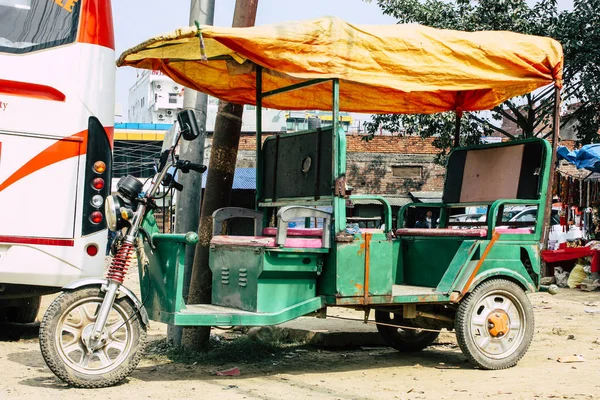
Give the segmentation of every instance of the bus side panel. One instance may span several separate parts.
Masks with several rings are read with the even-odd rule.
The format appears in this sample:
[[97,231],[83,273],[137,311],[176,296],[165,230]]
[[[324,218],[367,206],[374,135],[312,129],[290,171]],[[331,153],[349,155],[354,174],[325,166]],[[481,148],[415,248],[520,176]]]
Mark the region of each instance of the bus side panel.
[[[87,277],[102,277],[104,268],[104,251],[106,244],[106,231],[103,230],[92,235],[69,241],[62,241],[57,245],[0,244],[0,277],[2,283],[38,286],[61,287],[76,280]],[[87,254],[85,248],[92,243],[100,247],[100,253],[92,257]]]
[[[2,145],[0,157],[0,214],[0,237],[8,236],[48,238],[73,238],[76,206],[78,171],[81,142],[70,140],[62,140],[6,134],[0,134]],[[66,154],[72,154],[76,156],[44,166],[49,160],[60,160]]]

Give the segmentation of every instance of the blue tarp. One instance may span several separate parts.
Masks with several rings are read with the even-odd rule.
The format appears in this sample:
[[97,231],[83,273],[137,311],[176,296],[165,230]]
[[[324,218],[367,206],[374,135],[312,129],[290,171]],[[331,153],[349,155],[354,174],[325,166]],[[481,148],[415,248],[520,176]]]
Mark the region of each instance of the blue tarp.
[[600,144],[589,144],[591,145],[586,145],[579,149],[571,151],[565,146],[559,146],[557,149],[558,160],[563,159],[574,165],[579,169],[586,169],[593,172],[600,172]]
[[[231,189],[238,190],[256,190],[256,175],[255,168],[236,168],[235,170],[233,184]],[[202,174],[202,187],[205,188],[206,184],[207,173]]]

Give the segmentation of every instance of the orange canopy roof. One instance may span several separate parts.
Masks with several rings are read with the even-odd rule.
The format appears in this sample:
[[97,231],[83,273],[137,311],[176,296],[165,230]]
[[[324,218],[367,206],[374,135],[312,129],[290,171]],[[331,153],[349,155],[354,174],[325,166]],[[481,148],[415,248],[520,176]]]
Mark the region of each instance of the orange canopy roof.
[[[117,66],[130,66],[161,71],[180,84],[230,102],[256,105],[256,64],[263,66],[263,92],[313,79],[336,78],[340,79],[340,111],[372,113],[432,113],[459,109],[470,111],[490,109],[509,98],[528,93],[551,83],[561,86],[563,58],[562,46],[551,38],[496,31],[468,32],[436,29],[415,24],[376,26],[351,25],[334,17],[245,28],[200,27],[204,51],[196,27],[184,28],[149,40],[124,52],[117,62]],[[330,110],[332,106],[331,83],[327,82],[309,88],[274,95],[263,99],[263,107],[290,110]]]

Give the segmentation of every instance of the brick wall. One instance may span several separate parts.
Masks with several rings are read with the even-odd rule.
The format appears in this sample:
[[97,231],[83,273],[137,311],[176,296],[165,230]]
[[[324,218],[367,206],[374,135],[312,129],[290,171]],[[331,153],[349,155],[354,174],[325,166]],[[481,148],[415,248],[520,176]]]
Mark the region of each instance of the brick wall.
[[[347,174],[348,184],[354,188],[354,193],[374,193],[398,195],[407,193],[411,191],[438,191],[442,190],[444,179],[444,168],[434,163],[434,159],[438,151],[432,144],[433,139],[423,139],[419,137],[377,136],[369,141],[362,140],[360,135],[347,135]],[[255,167],[255,152],[256,140],[254,135],[243,135],[240,140],[236,167]],[[420,178],[409,178],[393,175],[393,166],[422,166],[422,173]],[[207,161],[210,156],[210,146],[204,155]],[[210,136],[206,141],[207,147],[211,141]]]

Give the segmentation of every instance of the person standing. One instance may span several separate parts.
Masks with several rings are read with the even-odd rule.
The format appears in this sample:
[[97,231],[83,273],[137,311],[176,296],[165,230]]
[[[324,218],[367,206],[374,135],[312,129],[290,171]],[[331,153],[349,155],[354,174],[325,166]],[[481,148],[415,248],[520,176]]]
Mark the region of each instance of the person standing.
[[429,229],[436,228],[435,222],[433,218],[433,214],[431,210],[428,210],[426,213],[425,218],[422,219],[418,221],[417,222],[415,226],[417,228],[422,228]]

